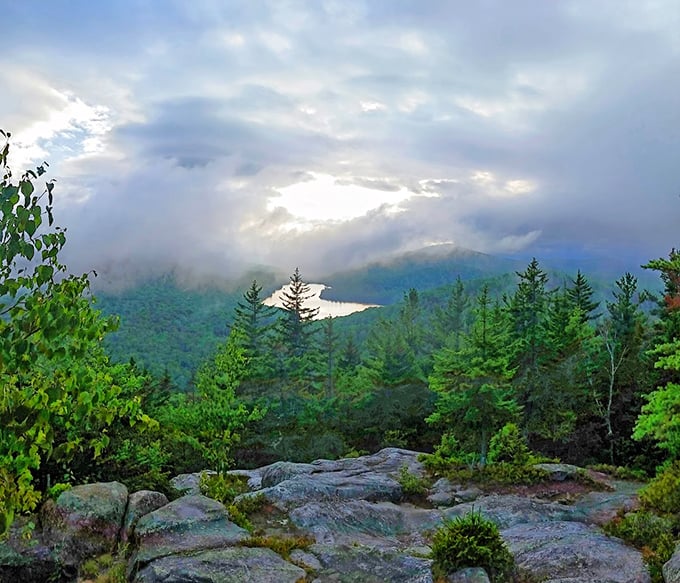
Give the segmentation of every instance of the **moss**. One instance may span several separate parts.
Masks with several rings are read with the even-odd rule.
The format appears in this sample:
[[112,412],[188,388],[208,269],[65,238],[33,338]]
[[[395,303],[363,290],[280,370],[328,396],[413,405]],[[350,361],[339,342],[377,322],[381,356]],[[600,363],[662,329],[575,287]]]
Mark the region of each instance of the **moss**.
[[296,549],[301,549],[305,550],[316,541],[308,536],[287,536],[265,535],[255,535],[239,543],[243,546],[252,547],[260,547],[269,548],[287,560],[290,558],[290,553]]

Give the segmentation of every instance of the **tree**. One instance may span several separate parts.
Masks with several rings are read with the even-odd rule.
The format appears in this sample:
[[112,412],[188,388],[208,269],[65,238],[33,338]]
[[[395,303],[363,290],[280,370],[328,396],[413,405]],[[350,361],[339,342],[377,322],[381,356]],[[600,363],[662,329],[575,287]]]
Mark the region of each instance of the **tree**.
[[640,308],[640,300],[636,300],[637,290],[637,278],[630,273],[626,273],[615,282],[616,288],[613,292],[614,301],[606,303],[608,316],[597,328],[604,353],[602,368],[605,373],[604,387],[595,390],[596,411],[604,424],[609,451],[609,462],[613,464],[618,450],[623,447],[630,438],[635,419],[630,412],[641,407],[638,394],[640,372],[643,368],[642,357],[644,339],[645,317]]
[[271,354],[272,336],[276,311],[274,307],[264,304],[261,297],[262,288],[254,279],[250,288],[243,294],[243,301],[238,302],[234,310],[234,321],[232,329],[240,331],[237,337],[242,344],[245,356],[248,360],[249,364],[244,380],[251,380],[258,381],[272,374]]
[[536,432],[542,423],[540,405],[549,390],[543,368],[549,356],[547,333],[548,312],[549,300],[551,293],[546,290],[548,275],[540,267],[538,262],[534,257],[524,272],[516,272],[519,279],[515,293],[507,303],[511,322],[510,337],[514,353],[512,363],[517,370],[514,383],[517,391],[518,402],[523,407],[524,429],[527,433]]
[[281,326],[289,352],[294,356],[301,357],[310,346],[311,336],[317,331],[310,325],[319,313],[319,308],[311,308],[305,304],[313,295],[309,293],[311,288],[304,282],[297,266],[290,278],[288,289],[282,293],[282,300],[283,308],[286,312],[281,321]]
[[665,294],[662,301],[662,322],[658,343],[650,353],[656,357],[655,367],[665,372],[664,378],[667,382],[646,396],[647,403],[643,407],[635,426],[633,437],[638,440],[649,437],[657,441],[659,447],[667,452],[673,460],[680,457],[680,254],[674,248],[667,259],[659,259],[651,261],[643,267],[659,271],[665,288]]
[[480,463],[484,465],[490,436],[505,423],[513,419],[519,411],[510,382],[514,372],[510,364],[511,355],[508,350],[508,330],[506,316],[498,305],[493,306],[486,285],[478,296],[474,313],[474,320],[470,333],[464,337],[462,346],[457,350],[447,345],[435,355],[434,371],[430,376],[430,388],[438,394],[435,411],[426,421],[452,429],[455,435],[473,435],[476,440]]
[[592,301],[594,293],[592,287],[585,276],[578,270],[575,279],[571,280],[571,285],[567,289],[567,293],[571,306],[580,310],[584,321],[590,321],[598,318],[600,314],[592,313],[599,307],[599,302]]
[[435,310],[431,325],[433,339],[436,346],[441,348],[447,341],[454,350],[459,349],[462,336],[466,330],[466,314],[469,307],[470,299],[459,275],[449,297],[445,308],[437,307]]
[[334,395],[334,387],[335,363],[336,357],[338,336],[334,329],[333,322],[333,317],[324,318],[322,332],[323,332],[322,349],[326,363],[326,368],[325,395],[327,399],[331,399]]
[[129,424],[151,421],[141,411],[139,398],[121,400],[122,389],[116,383],[101,344],[104,335],[116,327],[115,320],[102,318],[94,309],[88,296],[89,280],[87,275],[68,275],[58,256],[66,241],[65,230],[53,225],[53,182],[47,182],[41,194],[36,193],[34,182],[45,174],[45,164],[27,172],[15,183],[8,163],[9,135],[0,129],[0,134],[6,141],[0,152],[0,168],[3,174],[0,184],[0,388],[0,534],[6,531],[16,512],[32,511],[40,501],[40,474],[48,459],[65,464],[79,452],[89,452],[96,458],[109,443],[107,428],[116,421],[126,419]]

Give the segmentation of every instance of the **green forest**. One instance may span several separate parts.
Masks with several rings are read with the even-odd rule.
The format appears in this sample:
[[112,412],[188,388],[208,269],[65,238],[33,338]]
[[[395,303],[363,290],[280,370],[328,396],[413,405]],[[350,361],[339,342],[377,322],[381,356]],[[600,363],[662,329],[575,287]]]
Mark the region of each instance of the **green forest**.
[[[260,466],[277,460],[301,461],[357,455],[393,445],[430,453],[432,467],[482,468],[498,460],[498,442],[516,433],[538,456],[577,463],[623,466],[648,477],[677,467],[680,450],[680,253],[674,251],[643,266],[659,275],[664,291],[657,295],[642,290],[635,275],[624,273],[611,283],[604,300],[581,270],[556,282],[536,259],[513,273],[488,279],[454,277],[435,293],[422,292],[407,281],[395,305],[347,318],[319,320],[306,302],[310,292],[299,269],[292,272],[283,310],[264,305],[263,284],[255,280],[231,295],[213,298],[214,310],[184,336],[186,344],[206,346],[201,364],[159,359],[152,370],[121,353],[121,343],[106,341],[125,320],[125,310],[101,312],[90,290],[90,274],[72,275],[60,260],[67,233],[53,221],[55,182],[44,182],[46,164],[15,178],[10,170],[8,142],[0,152],[0,388],[0,533],[5,532],[17,514],[34,511],[43,500],[77,482],[120,480],[131,489],[167,490],[168,478],[183,472]],[[157,353],[168,340],[162,334],[183,323],[148,312],[138,350]],[[145,293],[161,293],[152,285]]]

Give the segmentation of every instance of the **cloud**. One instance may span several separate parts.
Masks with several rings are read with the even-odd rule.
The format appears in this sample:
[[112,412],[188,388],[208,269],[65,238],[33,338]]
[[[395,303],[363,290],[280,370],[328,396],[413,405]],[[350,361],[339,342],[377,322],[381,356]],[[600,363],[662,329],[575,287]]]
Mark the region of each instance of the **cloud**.
[[[558,250],[641,257],[663,255],[677,242],[680,132],[676,96],[680,91],[680,8],[673,0],[624,3],[605,1],[456,3],[445,1],[380,0],[343,2],[219,1],[169,2],[162,9],[141,0],[101,3],[26,0],[6,7],[8,30],[0,65],[2,128],[14,132],[14,163],[49,161],[58,182],[57,218],[69,227],[68,260],[79,269],[118,269],[120,273],[175,269],[202,276],[234,276],[252,264],[270,264],[285,271],[298,264],[307,273],[321,274],[434,242],[448,242],[490,253],[552,254]],[[280,196],[325,175],[333,186],[319,190],[316,215]],[[338,208],[338,186],[366,193],[352,208]]]

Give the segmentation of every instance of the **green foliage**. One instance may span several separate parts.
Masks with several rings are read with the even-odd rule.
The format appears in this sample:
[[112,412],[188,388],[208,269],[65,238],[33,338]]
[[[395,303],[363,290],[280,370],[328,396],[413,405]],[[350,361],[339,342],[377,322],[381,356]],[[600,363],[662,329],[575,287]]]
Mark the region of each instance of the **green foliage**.
[[56,483],[46,490],[45,495],[48,499],[56,500],[60,494],[72,488],[72,485],[68,483]]
[[531,454],[526,440],[515,423],[508,423],[501,428],[491,439],[489,447],[489,452],[488,459],[489,463],[499,463],[504,462],[519,465],[524,465],[530,462]]
[[658,512],[669,514],[680,514],[680,461],[676,461],[669,465],[646,486],[639,493],[640,500],[645,508],[656,510]]
[[[0,168],[3,174],[0,184],[0,387],[0,536],[9,528],[15,513],[34,510],[41,499],[39,480],[47,482],[46,470],[49,463],[66,464],[81,454],[97,459],[111,441],[107,430],[113,423],[146,424],[151,421],[141,410],[139,399],[121,398],[123,391],[100,345],[104,336],[116,326],[115,320],[101,318],[87,295],[89,290],[88,276],[66,275],[66,268],[57,258],[66,241],[64,230],[53,225],[53,182],[47,182],[42,193],[37,193],[34,182],[45,173],[45,165],[29,170],[15,183],[7,163],[9,142],[0,149]],[[7,139],[10,135],[0,130],[0,135]]]
[[452,469],[472,464],[474,463],[476,456],[464,453],[460,443],[452,432],[447,432],[441,435],[440,443],[436,445],[432,454],[424,454],[419,458],[428,470],[439,473],[448,471]]
[[411,472],[410,471],[407,464],[403,464],[400,468],[398,479],[398,481],[402,488],[403,494],[407,497],[415,497],[422,496],[427,492],[428,486],[428,481]]
[[80,577],[92,580],[96,583],[126,583],[127,580],[126,571],[127,562],[123,556],[115,557],[110,554],[105,554],[85,561],[80,567]]
[[212,474],[202,473],[199,485],[201,493],[228,506],[233,503],[235,497],[248,491],[247,484],[248,480],[247,476],[232,474]]
[[546,481],[549,474],[545,471],[532,465],[525,465],[503,462],[490,464],[479,470],[481,481],[488,484],[509,485],[528,485],[537,484]]
[[435,532],[432,544],[433,572],[436,577],[444,577],[462,568],[471,567],[481,567],[485,569],[492,582],[510,581],[514,571],[514,560],[503,540],[496,525],[482,516],[480,512],[474,512],[447,522]]
[[641,511],[614,518],[612,522],[604,525],[603,529],[608,535],[618,537],[629,543],[642,551],[643,558],[649,569],[653,583],[664,583],[662,567],[671,557],[675,549],[675,537],[673,521],[645,511]]

